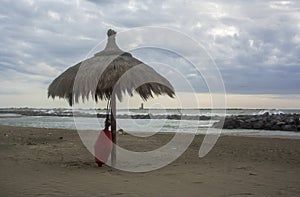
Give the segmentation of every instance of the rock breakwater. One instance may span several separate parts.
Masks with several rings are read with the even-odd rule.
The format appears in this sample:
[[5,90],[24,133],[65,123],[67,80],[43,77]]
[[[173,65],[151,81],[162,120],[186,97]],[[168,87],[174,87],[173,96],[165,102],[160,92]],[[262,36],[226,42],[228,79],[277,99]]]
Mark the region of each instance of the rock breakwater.
[[222,125],[222,121],[217,122],[213,124],[214,129],[215,128],[234,129],[249,129],[268,130],[272,130],[293,131],[300,131],[300,126],[299,122],[300,114],[272,114],[266,113],[262,115],[243,115],[231,116],[225,117],[224,124],[225,125]]

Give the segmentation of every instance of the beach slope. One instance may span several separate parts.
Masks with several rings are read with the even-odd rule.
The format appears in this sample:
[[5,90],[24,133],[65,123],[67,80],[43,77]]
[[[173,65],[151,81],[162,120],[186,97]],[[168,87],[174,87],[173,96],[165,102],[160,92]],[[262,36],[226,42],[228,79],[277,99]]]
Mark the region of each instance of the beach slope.
[[[76,131],[72,130],[29,128],[0,126],[0,196],[235,196],[296,196],[300,194],[300,139],[265,138],[259,137],[246,137],[224,136],[219,139],[216,145],[208,155],[203,158],[198,158],[198,152],[204,136],[197,136],[186,152],[174,162],[163,168],[151,172],[141,173],[135,173],[123,172],[106,166],[98,168],[93,157],[83,145]],[[118,142],[122,147],[141,150],[158,147],[172,138],[172,134],[158,134],[150,138],[144,139],[138,139],[129,135],[118,135]]]

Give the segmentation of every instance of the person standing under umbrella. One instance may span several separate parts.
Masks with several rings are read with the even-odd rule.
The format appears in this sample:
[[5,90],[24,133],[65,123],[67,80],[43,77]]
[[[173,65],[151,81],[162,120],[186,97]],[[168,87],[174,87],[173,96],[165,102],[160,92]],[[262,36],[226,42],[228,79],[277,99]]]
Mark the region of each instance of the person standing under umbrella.
[[112,134],[109,128],[111,125],[110,119],[108,114],[106,117],[105,123],[105,127],[104,130],[101,131],[94,145],[95,157],[95,162],[97,163],[98,167],[100,167],[105,163],[107,162],[108,158],[111,153],[112,149]]

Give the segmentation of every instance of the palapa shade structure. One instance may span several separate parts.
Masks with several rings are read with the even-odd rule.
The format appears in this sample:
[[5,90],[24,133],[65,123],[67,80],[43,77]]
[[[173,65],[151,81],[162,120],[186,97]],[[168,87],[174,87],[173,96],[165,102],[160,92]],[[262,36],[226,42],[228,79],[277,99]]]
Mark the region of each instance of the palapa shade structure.
[[169,81],[155,71],[154,69],[135,58],[129,53],[123,51],[116,45],[116,32],[110,29],[107,33],[108,39],[105,49],[91,57],[69,68],[54,80],[50,85],[48,89],[48,97],[56,98],[54,97],[64,98],[68,100],[70,106],[78,102],[81,96],[83,102],[91,96],[96,102],[99,100],[111,100],[111,106],[112,110],[111,121],[112,138],[114,145],[111,158],[113,166],[116,158],[115,148],[116,140],[116,128],[115,113],[116,104],[115,102],[116,96],[121,102],[123,93],[127,92],[131,97],[135,91],[145,100],[156,95],[161,95],[165,94],[173,98],[175,94],[172,86]]

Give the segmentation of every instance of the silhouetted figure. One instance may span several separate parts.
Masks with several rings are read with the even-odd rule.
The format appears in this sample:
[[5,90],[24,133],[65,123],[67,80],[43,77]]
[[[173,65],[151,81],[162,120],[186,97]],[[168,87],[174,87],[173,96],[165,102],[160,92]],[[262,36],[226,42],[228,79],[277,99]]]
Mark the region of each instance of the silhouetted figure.
[[111,124],[109,118],[109,116],[107,116],[105,122],[105,126],[104,130],[101,131],[96,142],[94,146],[95,154],[95,160],[98,165],[98,167],[100,167],[105,163],[106,163],[111,152],[112,148],[112,134],[109,128]]

